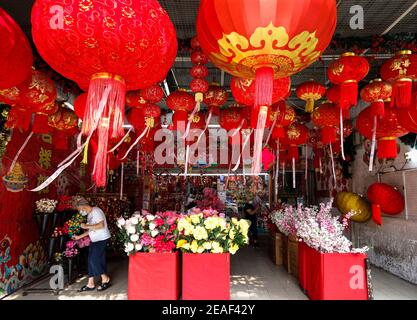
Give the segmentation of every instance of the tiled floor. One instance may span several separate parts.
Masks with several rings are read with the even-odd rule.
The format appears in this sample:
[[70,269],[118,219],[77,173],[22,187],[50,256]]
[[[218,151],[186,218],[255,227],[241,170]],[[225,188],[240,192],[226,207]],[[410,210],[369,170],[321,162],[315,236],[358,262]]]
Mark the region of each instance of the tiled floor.
[[[250,247],[242,249],[232,258],[231,269],[231,296],[232,300],[246,299],[257,300],[306,300],[308,299],[301,291],[295,278],[288,274],[282,266],[275,266],[269,258],[265,245],[258,248],[254,248]],[[57,296],[47,293],[32,293],[24,297],[21,290],[5,299],[57,299],[61,300],[70,299],[127,299],[127,259],[122,260],[113,261],[109,261],[109,271],[112,277],[112,285],[107,291],[100,293],[96,292],[90,293],[78,293],[77,290],[86,282],[85,278],[81,279],[76,283],[66,288]],[[410,299],[417,300],[417,285],[414,285],[376,268],[372,268],[372,274],[375,299],[380,300]],[[44,288],[48,287],[48,279],[37,284],[36,287]]]

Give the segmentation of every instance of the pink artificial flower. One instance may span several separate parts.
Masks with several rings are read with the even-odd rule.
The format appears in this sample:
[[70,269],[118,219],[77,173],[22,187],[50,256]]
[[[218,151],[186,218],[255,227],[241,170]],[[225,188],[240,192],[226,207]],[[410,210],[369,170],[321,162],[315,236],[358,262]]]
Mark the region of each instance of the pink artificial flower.
[[145,233],[141,236],[140,243],[144,246],[149,246],[154,245],[155,241],[156,240],[149,235],[150,234]]
[[164,221],[162,218],[157,218],[154,220],[154,224],[155,223],[157,227],[163,226],[165,222]]

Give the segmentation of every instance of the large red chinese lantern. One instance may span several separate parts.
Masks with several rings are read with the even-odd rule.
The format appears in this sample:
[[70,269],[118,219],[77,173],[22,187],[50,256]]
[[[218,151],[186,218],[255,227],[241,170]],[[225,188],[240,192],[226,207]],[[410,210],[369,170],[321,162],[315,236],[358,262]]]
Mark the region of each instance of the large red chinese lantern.
[[[114,0],[110,2],[101,2],[86,0],[75,2],[63,2],[59,0],[36,0],[32,10],[32,29],[33,39],[40,54],[49,65],[65,77],[74,81],[83,89],[89,92],[83,121],[82,132],[89,140],[96,129],[98,129],[98,150],[95,158],[93,180],[98,187],[106,186],[106,170],[108,146],[108,140],[124,136],[124,108],[126,91],[145,88],[164,79],[176,56],[177,46],[175,29],[167,14],[156,0],[140,0],[136,1]],[[77,155],[83,150],[80,145]]]
[[33,60],[32,51],[29,43],[23,32],[14,20],[0,7],[0,86],[0,90],[13,87],[19,84],[29,77]]
[[411,102],[412,90],[412,81],[417,79],[417,55],[412,53],[410,50],[404,50],[399,52],[393,57],[385,62],[382,66],[381,71],[381,75],[383,79],[393,84],[392,101],[391,106],[395,105],[400,108],[408,108]]
[[367,195],[368,199],[372,205],[372,217],[374,222],[379,225],[382,225],[381,211],[389,215],[395,215],[399,214],[404,210],[405,204],[405,200],[403,195],[390,185],[383,183],[374,183],[368,188]]
[[64,150],[69,150],[69,140],[73,135],[77,133],[78,119],[74,111],[64,107],[59,107],[57,111],[53,114],[48,117],[48,125],[54,129],[54,144],[57,149]]
[[326,89],[323,85],[317,82],[312,80],[313,81],[308,81],[303,83],[297,87],[296,91],[297,97],[301,99],[306,101],[306,105],[305,110],[310,113],[314,111],[314,105],[315,101],[319,100],[325,95]]
[[[372,116],[372,110],[368,107],[360,113],[356,121],[356,127],[360,134],[373,141],[373,144],[377,143],[378,150],[377,155],[379,159],[397,158],[397,138],[407,134],[408,132],[405,128],[400,125],[396,111],[391,108],[385,108],[385,116],[381,119],[377,119],[377,127],[373,124],[375,117]],[[373,170],[371,166],[369,170]],[[377,130],[374,130],[375,126]]]
[[370,103],[371,112],[373,116],[383,117],[385,112],[384,102],[391,97],[392,91],[392,87],[389,83],[384,81],[380,78],[373,80],[361,90],[360,94],[363,101]]
[[[259,114],[257,129],[255,136],[255,152],[252,170],[255,174],[260,172],[260,158],[262,150],[262,139],[267,109],[272,103],[273,79],[288,77],[306,68],[319,58],[330,42],[336,26],[336,3],[332,0],[319,0],[309,1],[302,4],[283,0],[258,1],[232,0],[202,0],[200,6],[197,21],[197,32],[200,45],[209,58],[216,66],[237,77],[248,79],[256,79],[254,108],[264,108]],[[326,15],[326,19],[321,18]]]
[[309,129],[304,125],[296,122],[287,127],[286,134],[284,137],[283,141],[282,141],[284,145],[288,146],[288,158],[292,160],[293,180],[293,188],[296,188],[295,182],[296,184],[295,177],[295,162],[299,160],[299,152],[298,148],[299,146],[307,143],[309,138]]
[[344,110],[356,105],[358,96],[358,82],[366,77],[369,71],[369,62],[363,57],[357,56],[352,52],[349,52],[342,54],[340,58],[329,65],[327,72],[327,76],[332,83],[340,86],[340,95],[339,106]]
[[402,108],[397,110],[397,114],[399,119],[400,124],[408,131],[415,133],[417,133],[417,92],[413,95],[412,99],[412,103],[411,103],[409,108]]

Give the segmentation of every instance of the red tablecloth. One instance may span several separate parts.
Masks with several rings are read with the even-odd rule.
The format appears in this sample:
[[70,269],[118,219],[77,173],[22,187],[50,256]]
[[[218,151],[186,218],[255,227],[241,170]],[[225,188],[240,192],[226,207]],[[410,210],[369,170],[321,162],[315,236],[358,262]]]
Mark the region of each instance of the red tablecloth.
[[230,300],[230,254],[197,254],[183,253],[182,282],[182,300]]
[[179,270],[179,253],[137,253],[129,257],[128,280],[128,300],[178,300],[180,291]]

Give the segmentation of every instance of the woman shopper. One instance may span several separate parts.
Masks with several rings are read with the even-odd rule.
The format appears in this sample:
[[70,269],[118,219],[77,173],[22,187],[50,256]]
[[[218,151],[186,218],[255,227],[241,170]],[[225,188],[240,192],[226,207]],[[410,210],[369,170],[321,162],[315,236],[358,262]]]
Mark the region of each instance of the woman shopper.
[[79,198],[76,202],[75,206],[82,216],[87,216],[87,224],[81,224],[82,229],[87,230],[82,235],[72,237],[74,241],[89,236],[91,241],[88,257],[88,276],[89,276],[87,285],[83,286],[79,291],[82,292],[95,290],[95,277],[101,276],[101,285],[97,287],[97,291],[102,291],[107,289],[110,285],[110,278],[107,274],[106,258],[105,253],[107,242],[111,236],[107,224],[106,218],[104,213],[99,207],[91,207],[85,198]]

